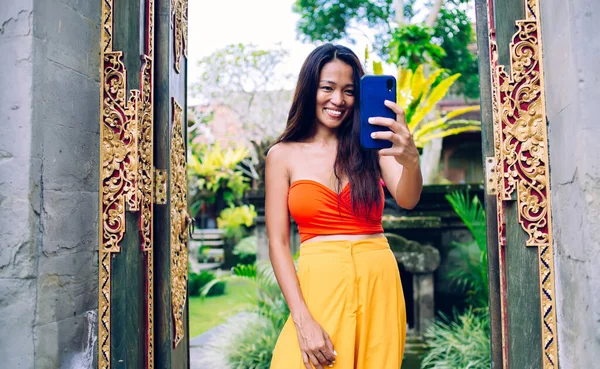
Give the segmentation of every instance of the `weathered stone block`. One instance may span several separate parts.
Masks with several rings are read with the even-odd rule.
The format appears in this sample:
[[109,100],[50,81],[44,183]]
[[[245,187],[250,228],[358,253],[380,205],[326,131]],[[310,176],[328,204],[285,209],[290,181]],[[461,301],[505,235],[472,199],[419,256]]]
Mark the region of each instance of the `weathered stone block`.
[[415,274],[424,273],[432,273],[437,269],[440,263],[440,255],[438,250],[429,245],[422,245],[414,241],[408,240],[402,236],[390,233],[385,233],[391,248],[398,262],[407,272]]
[[38,292],[37,301],[37,320],[39,324],[47,324],[81,314],[97,307],[98,294],[97,290],[98,286],[97,274],[98,270],[97,257],[97,252],[93,250],[84,250],[82,247],[81,251],[65,253],[48,256],[41,256],[39,263]]
[[13,368],[34,369],[34,345],[33,328],[35,312],[35,304],[36,288],[34,279],[0,279],[0,324],[2,333],[0,335],[0,367],[5,368]]
[[98,194],[94,192],[68,192],[48,190],[44,192],[43,226],[45,231],[43,237],[43,251],[45,255],[68,252],[75,249],[79,251],[97,250],[98,244]]
[[43,175],[44,181],[43,186],[45,190],[70,191],[98,191],[99,185],[99,153],[99,134],[56,125],[46,128],[43,151],[44,155]]
[[92,310],[79,315],[70,317],[59,321],[37,326],[35,328],[36,369],[90,369],[94,368],[94,362],[96,358],[96,323],[97,325],[96,311]]

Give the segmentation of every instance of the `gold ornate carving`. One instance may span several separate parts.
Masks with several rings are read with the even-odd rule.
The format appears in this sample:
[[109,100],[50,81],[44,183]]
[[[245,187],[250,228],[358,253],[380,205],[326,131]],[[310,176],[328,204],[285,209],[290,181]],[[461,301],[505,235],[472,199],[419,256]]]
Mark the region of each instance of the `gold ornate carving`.
[[[111,367],[111,266],[112,253],[120,253],[120,244],[125,232],[125,205],[131,211],[140,210],[140,222],[141,236],[148,270],[147,289],[147,367],[154,368],[153,351],[153,298],[152,213],[153,184],[152,161],[152,58],[146,56],[141,74],[141,91],[131,90],[128,100],[126,87],[127,73],[122,58],[122,52],[113,50],[113,0],[102,0],[101,66],[100,117],[100,160],[101,164],[99,204],[100,208],[99,237],[99,283],[98,368],[107,369]],[[149,20],[148,28],[153,34],[153,0],[147,0]]]
[[171,202],[170,206],[171,220],[171,305],[174,322],[174,346],[175,348],[184,336],[184,328],[183,324],[187,291],[188,262],[187,231],[188,216],[187,211],[187,182],[185,152],[185,142],[183,132],[183,108],[173,99],[173,119],[170,150],[170,192]]
[[136,111],[139,92],[133,90],[128,103],[126,99],[126,71],[122,59],[122,52],[102,52],[101,110],[100,123],[100,138],[101,142],[100,157],[101,164],[100,183],[100,234],[99,257],[100,262],[99,275],[99,313],[100,317],[99,332],[99,367],[103,368],[108,366],[110,362],[110,279],[111,271],[110,254],[120,252],[120,243],[125,233],[125,207],[126,201],[135,201],[135,175],[130,172],[137,169],[135,130],[131,128],[136,126],[137,115]]
[[112,44],[113,24],[113,0],[102,0],[102,31],[100,39],[101,43],[101,53],[108,52],[112,51],[113,43]]
[[100,125],[100,138],[101,142],[100,155],[101,166],[100,181],[100,234],[99,257],[100,262],[99,275],[99,341],[100,345],[99,356],[99,367],[103,368],[108,366],[110,362],[110,305],[111,259],[110,254],[120,252],[120,243],[125,233],[125,209],[126,199],[132,190],[130,179],[132,175],[127,171],[134,168],[132,150],[134,142],[129,126],[134,115],[132,107],[126,100],[126,71],[122,59],[122,53],[110,51],[102,54],[101,108]]
[[162,169],[155,169],[156,192],[156,196],[155,200],[156,204],[163,205],[167,203],[167,174],[166,170]]
[[182,54],[187,58],[188,52],[187,54],[188,20],[188,4],[187,0],[171,0],[174,35],[174,66],[177,73],[181,73],[181,58]]
[[126,112],[127,119],[124,125],[124,141],[128,150],[128,154],[124,164],[125,173],[124,180],[126,201],[129,211],[139,211],[139,192],[137,180],[138,176],[138,109],[140,98],[140,91],[136,90],[132,90],[127,107]]
[[153,76],[154,38],[154,11],[155,4],[154,0],[146,0],[146,16],[145,55],[142,55],[142,65],[140,79],[141,100],[139,118],[140,125],[139,134],[139,179],[141,192],[140,199],[140,212],[139,225],[141,240],[141,248],[144,253],[146,277],[145,283],[146,291],[146,368],[154,369],[154,309],[153,232],[154,174],[153,151],[153,108],[154,104],[153,93],[154,80]]
[[493,177],[487,180],[493,182],[488,185],[495,187],[494,192],[496,196],[497,204],[497,224],[499,267],[500,272],[499,275],[501,290],[500,298],[501,330],[503,365],[504,369],[508,369],[508,311],[506,295],[505,252],[505,223],[504,212],[502,204],[502,182],[503,170],[501,164],[501,157],[500,153],[501,141],[501,128],[499,112],[499,87],[497,83],[497,75],[496,68],[498,64],[498,55],[496,39],[494,31],[490,31],[489,36],[492,97],[492,109],[494,146]]
[[[512,195],[516,189],[519,222],[529,237],[525,245],[538,247],[539,257],[538,261],[540,284],[541,326],[543,369],[558,368],[557,349],[553,253],[549,179],[549,168],[543,78],[541,32],[539,16],[539,4],[537,0],[524,0],[526,19],[515,22],[519,30],[514,34],[510,47],[510,74],[503,66],[497,65],[497,59],[492,61],[492,89],[494,116],[494,132],[495,154],[503,177],[498,185],[498,234],[501,247],[505,242],[504,217],[502,213],[502,201],[512,201]],[[495,47],[495,38],[490,33],[490,45],[492,51]],[[504,321],[505,305],[504,301],[503,316]],[[505,355],[505,368],[508,362]],[[505,282],[501,276],[501,285]]]

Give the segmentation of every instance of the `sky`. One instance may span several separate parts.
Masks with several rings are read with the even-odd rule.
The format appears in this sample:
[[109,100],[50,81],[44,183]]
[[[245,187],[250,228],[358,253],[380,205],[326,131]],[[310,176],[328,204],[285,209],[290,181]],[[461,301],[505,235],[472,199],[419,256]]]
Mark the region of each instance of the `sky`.
[[[304,43],[297,39],[296,26],[299,16],[292,12],[293,0],[201,0],[199,1],[189,1],[188,6],[189,31],[188,68],[188,80],[191,85],[198,80],[198,69],[197,64],[200,59],[229,44],[236,43],[252,43],[264,48],[270,48],[279,42],[290,52],[288,59],[281,67],[283,71],[296,76],[306,56],[314,49],[315,45]],[[357,39],[357,44],[353,45],[341,41],[340,43],[350,47],[361,57],[367,42],[366,37]]]
[[[304,43],[298,40],[296,26],[299,16],[292,11],[293,0],[197,0],[188,2],[188,35],[189,39],[188,58],[188,84],[193,84],[198,81],[199,70],[198,63],[200,59],[229,44],[235,43],[254,44],[260,47],[268,49],[280,42],[284,48],[290,52],[289,57],[281,67],[282,72],[297,76],[303,62],[307,55],[314,49],[315,45]],[[338,43],[348,46],[362,59],[365,48],[370,42],[366,37],[357,32],[351,35],[356,39],[355,45],[344,41]],[[384,66],[384,73],[395,74],[395,68],[391,66]],[[295,81],[291,80],[289,88],[293,90]],[[422,12],[416,18],[423,18],[427,15]],[[419,0],[416,5],[417,10],[422,7]],[[187,103],[194,104],[191,98]]]

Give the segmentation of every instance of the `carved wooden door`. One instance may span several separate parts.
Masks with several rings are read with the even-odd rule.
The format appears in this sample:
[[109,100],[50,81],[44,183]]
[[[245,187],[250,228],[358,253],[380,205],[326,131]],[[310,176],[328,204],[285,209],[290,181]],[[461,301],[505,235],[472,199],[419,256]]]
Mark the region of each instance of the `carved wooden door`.
[[486,210],[488,225],[488,245],[493,368],[534,369],[558,368],[553,255],[550,198],[549,167],[545,109],[540,8],[544,0],[476,0],[478,45],[481,87],[483,143],[486,171]]
[[187,0],[100,0],[101,12],[100,140],[99,245],[98,368],[188,368],[187,291],[187,240],[186,125]]

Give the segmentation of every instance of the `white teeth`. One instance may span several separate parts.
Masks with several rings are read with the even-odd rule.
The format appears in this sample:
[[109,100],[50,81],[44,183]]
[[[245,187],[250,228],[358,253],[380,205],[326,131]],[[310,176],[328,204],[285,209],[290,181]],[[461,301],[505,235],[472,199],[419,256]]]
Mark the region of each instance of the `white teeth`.
[[340,111],[329,109],[325,109],[327,112],[333,115],[338,115],[338,116],[342,114],[342,112]]

